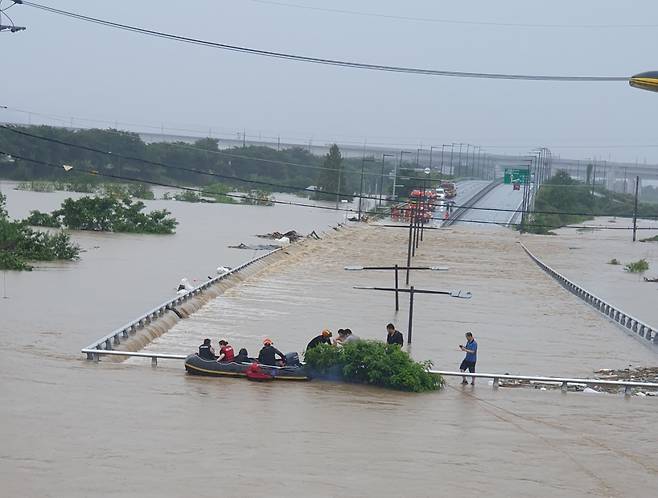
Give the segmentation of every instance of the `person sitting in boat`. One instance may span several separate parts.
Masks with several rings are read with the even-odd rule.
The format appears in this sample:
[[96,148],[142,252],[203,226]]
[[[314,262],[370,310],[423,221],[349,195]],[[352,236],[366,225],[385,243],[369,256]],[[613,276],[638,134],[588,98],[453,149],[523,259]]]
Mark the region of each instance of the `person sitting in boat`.
[[331,345],[332,343],[331,339],[332,335],[331,331],[327,329],[324,329],[321,334],[313,338],[308,344],[306,349],[308,350],[313,348],[321,344],[327,344]]
[[220,349],[220,353],[218,357],[217,356],[217,361],[224,362],[229,362],[234,361],[235,354],[233,349],[231,345],[225,340],[219,340]]
[[245,363],[253,361],[248,357],[248,352],[245,348],[241,348],[238,353],[238,355],[234,357],[233,362],[238,363]]
[[267,338],[263,342],[263,346],[259,354],[258,359],[258,363],[263,364],[261,365],[277,366],[276,361],[276,354],[280,357],[285,365],[285,355],[275,348],[271,339]]
[[215,353],[214,349],[211,344],[211,339],[206,338],[203,343],[199,348],[198,356],[206,360],[216,360],[217,357]]

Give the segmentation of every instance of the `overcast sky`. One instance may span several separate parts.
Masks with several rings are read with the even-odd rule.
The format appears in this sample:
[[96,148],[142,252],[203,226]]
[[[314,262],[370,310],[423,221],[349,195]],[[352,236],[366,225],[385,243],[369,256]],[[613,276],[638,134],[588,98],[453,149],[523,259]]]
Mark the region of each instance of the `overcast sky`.
[[[542,145],[565,157],[658,161],[658,126],[658,94],[630,88],[627,83],[566,83],[482,80],[385,73],[290,62],[182,44],[81,22],[19,5],[9,10],[16,24],[29,28],[24,32],[0,34],[0,105],[63,117],[77,125],[92,125],[81,118],[179,128],[210,129],[217,135],[232,135],[246,128],[247,135],[278,136],[322,143],[333,141],[408,146],[466,142],[518,153]],[[312,56],[383,64],[463,71],[540,74],[626,76],[657,68],[658,27],[610,29],[509,27],[414,21],[326,12],[244,0],[197,0],[193,2],[136,1],[34,0],[39,3],[110,20],[230,44]],[[658,24],[658,3],[654,0],[437,1],[341,0],[280,0],[294,4],[411,17],[528,24]],[[26,114],[0,109],[0,121],[28,121]],[[49,121],[34,114],[31,122]]]

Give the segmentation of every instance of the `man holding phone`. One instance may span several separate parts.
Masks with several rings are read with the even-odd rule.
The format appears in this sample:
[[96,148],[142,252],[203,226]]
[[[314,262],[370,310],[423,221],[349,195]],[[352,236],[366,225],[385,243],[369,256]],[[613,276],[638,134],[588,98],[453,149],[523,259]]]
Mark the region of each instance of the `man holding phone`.
[[[465,335],[467,342],[466,346],[459,345],[459,348],[466,353],[466,355],[460,366],[460,371],[464,373],[467,369],[471,373],[475,373],[475,367],[477,359],[477,344],[471,332],[467,332]],[[465,375],[462,380],[462,384],[468,384]],[[474,385],[474,377],[471,377],[471,384]]]

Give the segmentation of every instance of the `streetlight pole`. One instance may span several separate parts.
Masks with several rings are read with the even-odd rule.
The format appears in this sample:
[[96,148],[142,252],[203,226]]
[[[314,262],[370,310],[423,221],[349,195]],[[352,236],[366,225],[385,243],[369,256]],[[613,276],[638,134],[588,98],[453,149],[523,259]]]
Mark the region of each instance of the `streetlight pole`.
[[441,177],[444,173],[444,152],[445,144],[442,144],[441,149],[441,164],[440,169]]
[[393,191],[392,196],[394,201],[396,197],[397,177],[397,175],[398,169],[401,169],[402,165],[402,157],[404,153],[411,154],[413,153],[409,151],[400,150],[399,160],[398,167],[396,167],[394,174],[393,189]]
[[450,160],[450,172],[451,176],[454,176],[454,167],[453,163],[454,147],[455,144],[453,143],[449,146],[451,147]]
[[362,215],[363,188],[364,178],[364,167],[366,161],[372,162],[375,160],[372,158],[366,158],[365,155],[362,158],[362,163],[360,183],[360,191],[358,213],[358,221],[361,221]]
[[430,146],[429,166],[430,169],[432,169],[433,161],[433,148],[437,148],[438,150],[438,146]]
[[382,160],[380,180],[379,193],[379,206],[381,209],[382,201],[383,188],[384,178],[384,174],[385,158],[388,157],[394,157],[394,155],[392,154],[383,153],[382,156]]
[[458,176],[461,172],[461,167],[462,145],[464,145],[460,143],[454,145],[459,145],[459,148],[457,160],[457,171],[453,170],[453,174]]

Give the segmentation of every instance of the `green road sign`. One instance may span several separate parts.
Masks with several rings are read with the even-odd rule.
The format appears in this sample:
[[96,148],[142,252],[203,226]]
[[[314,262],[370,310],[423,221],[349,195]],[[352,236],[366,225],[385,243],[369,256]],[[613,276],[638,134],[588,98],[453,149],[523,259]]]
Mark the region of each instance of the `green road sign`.
[[504,174],[504,183],[509,184],[518,182],[521,183],[526,183],[528,179],[529,173],[529,169],[520,169],[506,168]]

